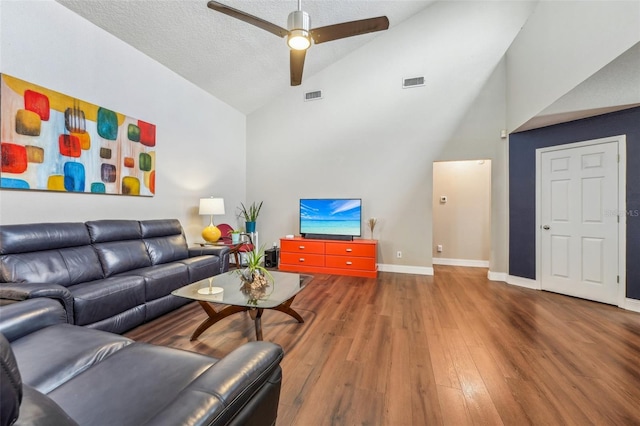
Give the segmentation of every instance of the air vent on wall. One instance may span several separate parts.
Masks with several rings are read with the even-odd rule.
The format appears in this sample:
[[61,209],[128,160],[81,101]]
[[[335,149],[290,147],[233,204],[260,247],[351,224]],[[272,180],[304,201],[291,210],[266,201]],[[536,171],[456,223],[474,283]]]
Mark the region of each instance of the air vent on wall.
[[322,92],[320,91],[313,91],[311,92],[306,92],[304,95],[304,100],[307,101],[317,100],[322,99]]
[[410,88],[423,86],[425,85],[425,81],[424,77],[413,77],[411,78],[404,78],[402,87],[405,88]]

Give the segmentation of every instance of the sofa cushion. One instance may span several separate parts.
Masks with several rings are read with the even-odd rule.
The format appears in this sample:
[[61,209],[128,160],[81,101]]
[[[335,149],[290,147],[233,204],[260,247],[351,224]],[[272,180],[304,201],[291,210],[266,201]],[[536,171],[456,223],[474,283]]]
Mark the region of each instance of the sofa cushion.
[[[22,373],[24,383],[29,385],[46,394],[119,350],[132,343],[132,340],[118,335],[68,324],[60,324],[44,328],[12,342],[13,349],[19,362],[19,367]],[[64,341],[64,345],[59,344]]]
[[191,283],[216,275],[221,273],[221,261],[219,257],[215,256],[198,256],[177,261],[187,266],[189,273],[189,279]]
[[57,301],[49,298],[43,297],[12,303],[0,308],[0,332],[11,342],[43,328],[57,324],[63,324],[67,322],[67,314],[61,304]]
[[23,396],[22,380],[15,357],[10,344],[4,335],[0,334],[0,426],[12,425],[19,416],[20,406]]
[[189,251],[185,239],[180,233],[179,235],[175,235],[151,238],[145,238],[144,242],[153,265],[161,264],[183,259],[188,258]]
[[150,301],[168,295],[174,290],[189,284],[189,273],[186,265],[176,262],[165,264],[157,265],[130,271],[117,276],[133,275],[143,277],[145,284],[145,301]]
[[151,261],[147,253],[146,248],[142,240],[130,240],[128,241],[117,241],[95,244],[94,247],[98,255],[103,270],[106,277],[135,269],[151,266]]
[[87,325],[111,317],[128,309],[144,304],[145,300],[145,284],[143,276],[123,275],[80,284],[68,288],[74,299],[74,322],[78,325]]
[[20,410],[20,416],[15,426],[27,425],[30,426],[79,426],[62,408],[46,395],[27,385],[24,385],[24,396]]
[[25,282],[36,283],[41,282],[66,286],[102,278],[103,272],[96,253],[90,245],[36,252],[4,255],[0,256],[0,279],[4,282]]
[[151,238],[172,235],[181,235],[183,232],[180,222],[176,219],[163,219],[159,220],[144,220],[139,222],[142,238]]
[[[80,424],[96,426],[103,425],[135,426],[145,424],[149,417],[158,412],[171,403],[185,388],[218,361],[201,354],[137,343],[122,349],[78,376],[71,382],[62,385],[48,395]],[[99,386],[107,382],[109,386]]]
[[92,243],[96,243],[116,241],[126,240],[141,239],[142,236],[139,222],[134,220],[99,220],[95,221],[89,221],[85,223],[89,235]]
[[186,258],[189,256],[187,245],[180,222],[176,219],[166,219],[164,220],[152,220],[140,221],[140,226],[142,237],[145,242],[152,264],[160,264]]
[[45,250],[47,251],[38,252],[4,255],[0,256],[0,280],[3,282],[41,282],[46,283],[68,285],[70,278],[63,259],[58,250]]

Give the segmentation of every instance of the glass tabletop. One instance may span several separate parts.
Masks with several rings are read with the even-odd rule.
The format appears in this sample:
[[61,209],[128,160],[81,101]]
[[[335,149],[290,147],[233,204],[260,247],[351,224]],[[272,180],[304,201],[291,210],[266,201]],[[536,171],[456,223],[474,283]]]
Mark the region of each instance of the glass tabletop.
[[[230,305],[263,308],[273,308],[292,298],[304,288],[314,276],[292,273],[270,271],[273,278],[268,280],[268,285],[265,289],[244,290],[238,270],[225,273],[201,280],[173,291],[173,295],[199,301],[205,301]],[[207,293],[210,286],[213,292]]]

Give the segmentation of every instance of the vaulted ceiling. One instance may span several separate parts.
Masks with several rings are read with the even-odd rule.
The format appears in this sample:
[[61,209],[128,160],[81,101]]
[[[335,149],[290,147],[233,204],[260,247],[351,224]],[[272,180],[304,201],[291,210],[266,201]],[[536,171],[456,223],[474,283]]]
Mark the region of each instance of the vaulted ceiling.
[[[213,11],[207,7],[207,0],[122,0],[118,1],[56,0],[61,4],[107,31],[243,113],[250,113],[286,90],[300,90],[290,86],[289,73],[289,50],[284,39],[241,21]],[[390,20],[389,31],[406,19],[428,7],[433,0],[304,0],[301,7],[311,16],[311,28],[384,15]],[[383,36],[384,31],[338,40],[311,47],[307,53],[303,77],[303,88],[305,79],[327,67],[374,38]],[[288,14],[299,7],[296,0],[221,0],[225,4],[286,28]]]

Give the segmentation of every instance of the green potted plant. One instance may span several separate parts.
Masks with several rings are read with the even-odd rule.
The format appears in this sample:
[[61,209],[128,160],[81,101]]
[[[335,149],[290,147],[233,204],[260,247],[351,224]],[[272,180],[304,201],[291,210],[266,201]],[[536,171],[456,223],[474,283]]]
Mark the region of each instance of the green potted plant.
[[240,209],[240,215],[244,217],[245,220],[246,230],[249,233],[255,232],[256,221],[259,215],[263,202],[261,201],[258,205],[255,201],[247,207],[242,203]]
[[263,266],[264,252],[264,247],[248,252],[246,258],[247,267],[242,270],[238,270],[241,280],[241,292],[249,297],[248,302],[256,306],[258,301],[264,298],[267,294],[267,290],[270,281],[273,282],[273,277],[267,269]]
[[234,230],[236,229],[230,231],[232,242],[232,244],[239,244],[240,242],[240,238],[241,234],[245,231],[242,229]]

